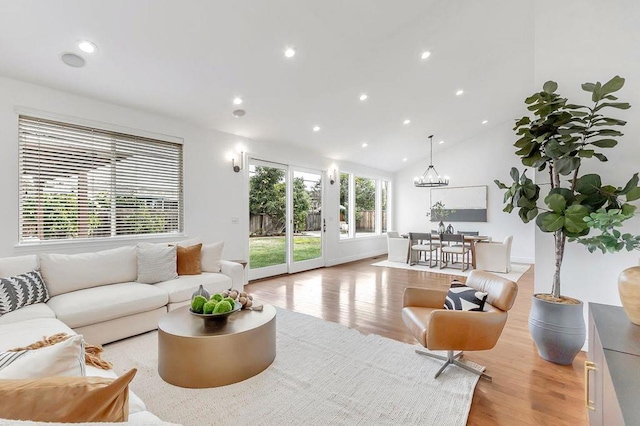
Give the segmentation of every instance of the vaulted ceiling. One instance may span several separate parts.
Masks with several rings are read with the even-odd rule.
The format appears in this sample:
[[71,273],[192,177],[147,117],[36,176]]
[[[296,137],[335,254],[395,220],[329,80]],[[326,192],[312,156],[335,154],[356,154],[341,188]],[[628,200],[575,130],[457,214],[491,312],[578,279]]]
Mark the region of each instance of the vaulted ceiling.
[[[533,1],[493,0],[488,1],[380,0],[231,0],[227,1],[187,0],[118,0],[102,1],[68,0],[46,1],[3,1],[0,16],[0,75],[55,88],[101,100],[171,116],[199,125],[265,141],[277,141],[305,146],[328,157],[393,171],[428,154],[428,134],[435,134],[436,150],[467,140],[493,126],[520,114],[522,98],[532,89],[534,52]],[[70,68],[59,59],[64,52],[74,52],[87,59],[84,68]],[[99,46],[95,54],[80,52],[76,43],[84,38]],[[295,47],[296,55],[290,59],[284,56],[285,47]],[[246,116],[236,119],[231,112],[238,108],[246,109]],[[242,106],[232,104],[235,96],[243,97]],[[428,59],[420,59],[424,50],[430,52]],[[366,101],[358,100],[362,93],[369,95]]]

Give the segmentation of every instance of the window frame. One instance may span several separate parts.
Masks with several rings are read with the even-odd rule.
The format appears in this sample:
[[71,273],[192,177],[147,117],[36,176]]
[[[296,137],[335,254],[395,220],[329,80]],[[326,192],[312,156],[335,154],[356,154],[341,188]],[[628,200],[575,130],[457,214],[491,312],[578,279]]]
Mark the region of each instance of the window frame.
[[[161,241],[174,240],[185,236],[184,191],[184,143],[183,138],[157,133],[101,122],[73,117],[21,107],[15,107],[14,111],[16,115],[16,130],[18,170],[17,188],[17,242],[14,247],[19,251],[23,248],[31,251],[40,247],[51,247],[55,246],[66,247],[119,246],[135,241]],[[176,230],[172,231],[156,233],[129,233],[121,235],[96,236],[73,238],[25,239],[23,228],[23,215],[24,201],[21,193],[24,182],[20,174],[22,170],[21,157],[23,150],[23,141],[21,131],[21,122],[22,118],[55,122],[61,125],[66,125],[70,128],[83,128],[88,131],[93,130],[108,134],[113,134],[115,138],[120,137],[132,139],[139,139],[148,144],[156,141],[160,144],[170,144],[179,145],[178,158],[175,164],[179,169],[178,187],[173,187],[178,195],[177,219],[178,223]],[[112,228],[118,228],[114,221]],[[112,223],[115,218],[111,217]]]
[[[349,227],[348,235],[343,237],[344,234],[338,234],[338,243],[371,238],[378,238],[387,234],[391,221],[391,211],[390,207],[392,198],[392,179],[385,177],[376,177],[362,173],[358,173],[347,171],[340,171],[339,174],[349,174],[348,184],[349,182],[348,195],[348,223],[354,225]],[[355,225],[356,221],[355,201],[356,195],[356,177],[373,180],[375,184],[375,231],[372,233],[365,233],[357,234]],[[382,229],[382,182],[387,182],[387,230],[383,232]],[[338,210],[340,205],[340,187],[338,193]]]

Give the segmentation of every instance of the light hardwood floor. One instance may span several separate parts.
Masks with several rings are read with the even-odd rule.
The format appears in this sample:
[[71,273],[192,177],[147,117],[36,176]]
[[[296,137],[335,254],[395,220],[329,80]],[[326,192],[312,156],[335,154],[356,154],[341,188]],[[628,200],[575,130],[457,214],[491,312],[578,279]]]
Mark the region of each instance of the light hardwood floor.
[[[533,290],[534,272],[532,267],[518,281],[519,293],[499,342],[493,350],[465,353],[465,358],[487,367],[487,373],[493,377],[492,383],[481,379],[476,388],[468,422],[469,425],[588,425],[584,401],[583,369],[585,354],[581,352],[571,366],[559,366],[540,359],[528,330],[528,318]],[[345,325],[366,334],[372,333],[416,345],[415,340],[407,331],[400,317],[403,289],[408,286],[443,289],[447,289],[453,277],[449,275],[369,266],[379,259],[372,258],[346,264],[252,282],[245,288],[259,301]],[[430,376],[424,380],[434,380]]]

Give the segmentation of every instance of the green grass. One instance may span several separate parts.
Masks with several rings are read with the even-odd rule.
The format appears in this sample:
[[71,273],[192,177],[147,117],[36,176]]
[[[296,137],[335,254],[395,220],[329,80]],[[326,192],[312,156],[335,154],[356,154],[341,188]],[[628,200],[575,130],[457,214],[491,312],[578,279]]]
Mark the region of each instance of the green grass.
[[[286,263],[285,252],[285,236],[278,236],[276,237],[258,237],[250,238],[250,268],[253,269]],[[294,262],[317,258],[321,256],[321,241],[320,237],[301,236],[294,236]]]

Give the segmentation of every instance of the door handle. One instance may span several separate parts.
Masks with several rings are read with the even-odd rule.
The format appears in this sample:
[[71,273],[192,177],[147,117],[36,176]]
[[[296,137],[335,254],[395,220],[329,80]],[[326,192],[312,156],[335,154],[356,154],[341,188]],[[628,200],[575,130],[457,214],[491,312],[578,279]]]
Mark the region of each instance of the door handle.
[[326,219],[323,218],[323,233],[326,233]]
[[596,406],[591,405],[595,403],[589,399],[590,381],[590,377],[589,372],[597,370],[594,362],[589,361],[585,361],[584,369],[585,385],[585,405],[587,409],[594,411],[596,410]]

